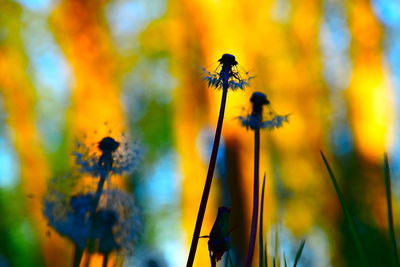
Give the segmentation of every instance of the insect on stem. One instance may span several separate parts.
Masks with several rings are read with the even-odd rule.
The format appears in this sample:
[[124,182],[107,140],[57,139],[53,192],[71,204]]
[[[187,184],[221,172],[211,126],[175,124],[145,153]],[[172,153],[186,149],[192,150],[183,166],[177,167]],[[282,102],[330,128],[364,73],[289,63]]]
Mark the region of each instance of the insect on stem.
[[208,73],[212,76],[206,78],[208,84],[213,86],[216,88],[222,88],[222,95],[218,119],[213,146],[208,169],[204,188],[199,208],[192,240],[187,263],[187,267],[193,266],[195,256],[202,225],[207,204],[213,177],[218,151],[221,135],[224,116],[228,89],[230,88],[233,90],[237,88],[243,89],[245,85],[248,85],[247,81],[241,80],[239,74],[235,71],[233,69],[238,63],[233,55],[229,54],[224,54],[219,60],[221,71],[216,74]]

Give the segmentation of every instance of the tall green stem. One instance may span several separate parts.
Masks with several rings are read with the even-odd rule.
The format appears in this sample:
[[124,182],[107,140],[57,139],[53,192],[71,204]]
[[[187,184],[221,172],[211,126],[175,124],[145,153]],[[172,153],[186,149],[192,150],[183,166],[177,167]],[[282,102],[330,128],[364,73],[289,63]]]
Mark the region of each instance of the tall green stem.
[[255,128],[254,131],[254,141],[255,139],[254,146],[254,178],[253,201],[253,207],[252,218],[250,238],[248,251],[245,264],[246,267],[251,267],[253,258],[256,239],[257,229],[258,216],[259,204],[259,162],[260,140],[260,128]]
[[222,129],[223,121],[225,110],[228,88],[228,86],[224,86],[222,93],[221,103],[220,108],[217,126],[215,134],[213,146],[211,155],[207,174],[204,188],[196,221],[194,232],[192,239],[190,250],[186,266],[189,267],[193,266],[195,256],[202,225],[206,208],[209,195],[211,187],[218,151]]

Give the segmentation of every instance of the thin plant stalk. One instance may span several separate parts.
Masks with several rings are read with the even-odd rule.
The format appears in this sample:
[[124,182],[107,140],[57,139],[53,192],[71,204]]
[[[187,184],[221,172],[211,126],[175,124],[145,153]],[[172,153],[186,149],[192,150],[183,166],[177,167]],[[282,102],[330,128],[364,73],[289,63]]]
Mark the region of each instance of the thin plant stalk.
[[266,258],[264,258],[264,245],[263,226],[263,219],[264,207],[264,203],[265,183],[266,175],[264,172],[264,175],[261,192],[260,214],[260,220],[259,241],[259,265],[262,267],[265,265]]
[[359,235],[357,232],[354,221],[350,213],[347,205],[344,199],[343,193],[341,191],[336,179],[330,166],[325,156],[321,150],[320,152],[321,156],[323,160],[329,174],[329,176],[332,182],[340,202],[348,224],[350,231],[355,243],[357,252],[359,254],[361,266],[367,266],[366,259],[360,240]]
[[305,244],[305,240],[302,240],[302,241],[298,249],[296,254],[295,259],[293,266],[294,267],[296,267],[299,261],[303,251]]
[[83,255],[84,250],[79,248],[77,245],[75,245],[74,250],[73,263],[73,267],[79,267],[80,265],[81,260]]
[[212,151],[211,155],[207,174],[204,188],[196,221],[194,232],[192,239],[190,250],[186,266],[189,267],[193,266],[195,256],[199,238],[203,221],[206,208],[211,187],[219,146],[222,129],[223,121],[225,110],[228,88],[228,84],[224,83],[218,120],[214,140]]
[[102,267],[107,267],[109,258],[109,254],[107,253],[105,253],[103,257],[103,260]]
[[94,213],[97,209],[100,201],[101,196],[103,192],[104,184],[108,176],[108,174],[107,172],[103,173],[102,171],[98,185],[95,196],[93,203],[93,211]]
[[253,200],[253,206],[252,217],[251,230],[249,244],[248,251],[245,264],[246,267],[251,267],[254,253],[256,239],[257,229],[258,218],[259,200],[259,168],[260,134],[260,128],[256,128],[254,131],[254,141],[255,139],[254,146],[254,177]]
[[[103,190],[105,181],[108,175],[108,174],[106,171],[104,174],[102,173],[99,181],[92,207],[92,212],[91,216],[95,216],[94,215],[98,207],[101,195],[102,195]],[[75,251],[74,259],[73,263],[73,267],[79,267],[82,260],[83,254],[83,250],[79,249],[76,246]]]
[[397,249],[396,239],[394,227],[393,211],[392,207],[391,190],[391,178],[389,165],[388,156],[386,152],[384,155],[384,177],[385,181],[386,197],[387,204],[388,222],[388,228],[391,245],[395,266],[400,266]]

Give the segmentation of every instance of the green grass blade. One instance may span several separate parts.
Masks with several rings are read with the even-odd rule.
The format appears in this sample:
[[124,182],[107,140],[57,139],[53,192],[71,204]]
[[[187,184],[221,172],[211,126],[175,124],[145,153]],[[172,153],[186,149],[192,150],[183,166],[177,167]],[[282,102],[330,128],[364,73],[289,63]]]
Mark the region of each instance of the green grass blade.
[[305,244],[305,240],[302,240],[302,241],[297,251],[295,259],[293,266],[294,267],[296,267],[301,257]]
[[366,258],[362,248],[359,236],[356,230],[355,224],[351,216],[343,195],[331,168],[325,156],[321,150],[320,153],[323,160],[329,174],[329,176],[332,182],[337,195],[339,199],[347,221],[352,236],[354,240],[356,246],[357,252],[359,255],[361,261],[361,265],[363,266],[367,266],[366,261],[367,263]]
[[264,173],[263,184],[262,182],[261,200],[260,209],[259,228],[259,266],[261,267],[265,266],[264,253],[263,254],[264,249],[263,247],[264,243],[263,228],[263,223],[264,203],[264,197],[265,185],[266,173]]
[[388,222],[388,227],[390,242],[391,242],[392,256],[396,267],[400,266],[397,249],[396,239],[394,227],[393,212],[392,204],[391,189],[391,177],[390,173],[389,162],[387,153],[385,153],[384,156],[384,177],[385,181],[386,197],[387,204]]
[[268,258],[267,254],[268,256],[267,251],[267,244],[266,242],[264,249],[264,255],[265,263],[265,267],[268,267]]

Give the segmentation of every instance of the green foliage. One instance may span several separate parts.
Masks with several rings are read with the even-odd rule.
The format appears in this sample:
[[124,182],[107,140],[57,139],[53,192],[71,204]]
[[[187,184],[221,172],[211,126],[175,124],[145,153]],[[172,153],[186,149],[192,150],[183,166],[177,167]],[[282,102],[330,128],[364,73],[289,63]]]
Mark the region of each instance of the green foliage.
[[366,262],[366,258],[363,249],[361,245],[360,238],[355,226],[355,224],[352,217],[350,213],[342,192],[341,191],[337,181],[329,164],[325,156],[321,150],[321,155],[330,177],[337,195],[339,199],[349,227],[352,236],[356,246],[357,252],[359,256],[360,260],[360,264],[362,264],[362,266],[367,266]]
[[[15,189],[10,190],[4,189],[0,189],[0,213],[4,215],[0,221],[0,265],[11,266],[43,266],[42,260],[40,257],[40,246],[38,246],[38,239],[28,217],[26,216],[27,212],[24,207],[24,204],[22,200],[26,199],[20,191]],[[36,196],[31,196],[27,201],[37,201]],[[3,260],[8,260],[8,262],[3,262]]]

